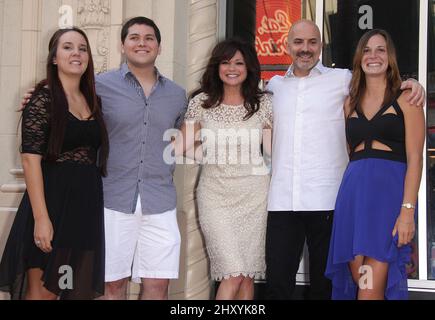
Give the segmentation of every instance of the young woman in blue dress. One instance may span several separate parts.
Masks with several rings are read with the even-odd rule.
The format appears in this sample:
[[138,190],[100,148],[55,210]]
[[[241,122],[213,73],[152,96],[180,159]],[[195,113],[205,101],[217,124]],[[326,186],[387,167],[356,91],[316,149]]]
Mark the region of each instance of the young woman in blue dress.
[[335,207],[333,231],[330,246],[326,275],[332,280],[333,288],[332,299],[406,299],[408,295],[406,265],[410,258],[410,245],[415,233],[415,217],[418,191],[422,174],[423,150],[425,135],[425,118],[423,110],[408,103],[407,98],[410,91],[400,91],[401,81],[393,41],[385,30],[374,29],[363,35],[357,46],[353,64],[353,75],[350,87],[350,94],[345,104],[346,126],[346,134],[350,152],[350,162],[344,174]]

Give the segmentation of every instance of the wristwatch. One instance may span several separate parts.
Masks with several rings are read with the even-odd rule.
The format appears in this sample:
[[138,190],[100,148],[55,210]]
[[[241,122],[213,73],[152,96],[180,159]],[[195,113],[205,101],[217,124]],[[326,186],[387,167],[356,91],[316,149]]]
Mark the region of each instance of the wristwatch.
[[401,207],[409,209],[415,209],[415,205],[414,205],[410,203],[403,203],[401,206]]

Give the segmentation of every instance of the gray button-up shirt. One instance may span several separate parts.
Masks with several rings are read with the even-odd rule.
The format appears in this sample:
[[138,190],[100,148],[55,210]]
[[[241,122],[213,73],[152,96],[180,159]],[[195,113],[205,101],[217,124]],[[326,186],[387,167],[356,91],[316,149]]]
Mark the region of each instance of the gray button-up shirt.
[[130,71],[125,62],[119,69],[101,74],[96,77],[96,90],[102,101],[102,108],[109,138],[110,149],[107,166],[107,177],[103,178],[104,194],[104,207],[126,213],[134,213],[138,196],[140,194],[142,214],[155,214],[174,209],[176,205],[176,192],[173,179],[174,164],[166,164],[163,159],[163,152],[169,142],[163,140],[164,132],[169,129],[179,127],[182,123],[187,104],[185,90],[157,72],[157,81],[150,95],[146,97],[138,81]]

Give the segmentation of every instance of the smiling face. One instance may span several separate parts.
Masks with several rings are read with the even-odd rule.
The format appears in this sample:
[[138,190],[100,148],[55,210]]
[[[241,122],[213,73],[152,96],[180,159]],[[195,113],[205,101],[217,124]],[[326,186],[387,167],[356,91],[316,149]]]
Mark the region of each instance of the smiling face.
[[71,75],[76,75],[81,76],[86,70],[88,66],[89,58],[88,48],[86,40],[81,34],[75,31],[70,31],[63,34],[59,39],[57,48],[53,63],[57,65],[58,71],[60,74]]
[[245,61],[243,55],[238,49],[231,59],[221,61],[219,65],[219,76],[223,83],[225,87],[241,87],[243,83],[247,77],[247,69]]
[[313,67],[318,63],[321,51],[322,45],[320,37],[320,31],[314,23],[310,21],[299,21],[292,26],[288,36],[288,52],[292,59],[293,63],[293,72],[295,76],[300,77],[307,76]]
[[160,53],[161,48],[157,40],[154,29],[150,26],[142,24],[135,24],[128,28],[128,33],[122,45],[122,52],[126,57],[128,63],[136,67],[141,67],[154,66],[157,57]]
[[382,75],[386,74],[388,68],[389,62],[388,54],[387,45],[385,38],[380,34],[376,34],[371,37],[368,41],[366,45],[363,49],[361,63],[361,67],[366,76],[373,76]]

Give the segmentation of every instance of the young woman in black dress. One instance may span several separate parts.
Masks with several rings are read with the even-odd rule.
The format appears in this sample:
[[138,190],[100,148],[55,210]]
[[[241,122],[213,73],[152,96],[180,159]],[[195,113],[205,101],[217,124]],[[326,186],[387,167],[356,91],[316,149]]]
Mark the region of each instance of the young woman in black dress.
[[27,189],[17,212],[0,265],[0,290],[10,292],[13,299],[92,299],[104,294],[104,236],[103,201],[101,175],[105,174],[106,162],[108,151],[108,140],[99,102],[95,92],[93,63],[89,42],[84,32],[77,28],[57,30],[50,40],[46,79],[39,83],[23,111],[22,126],[22,162]]

